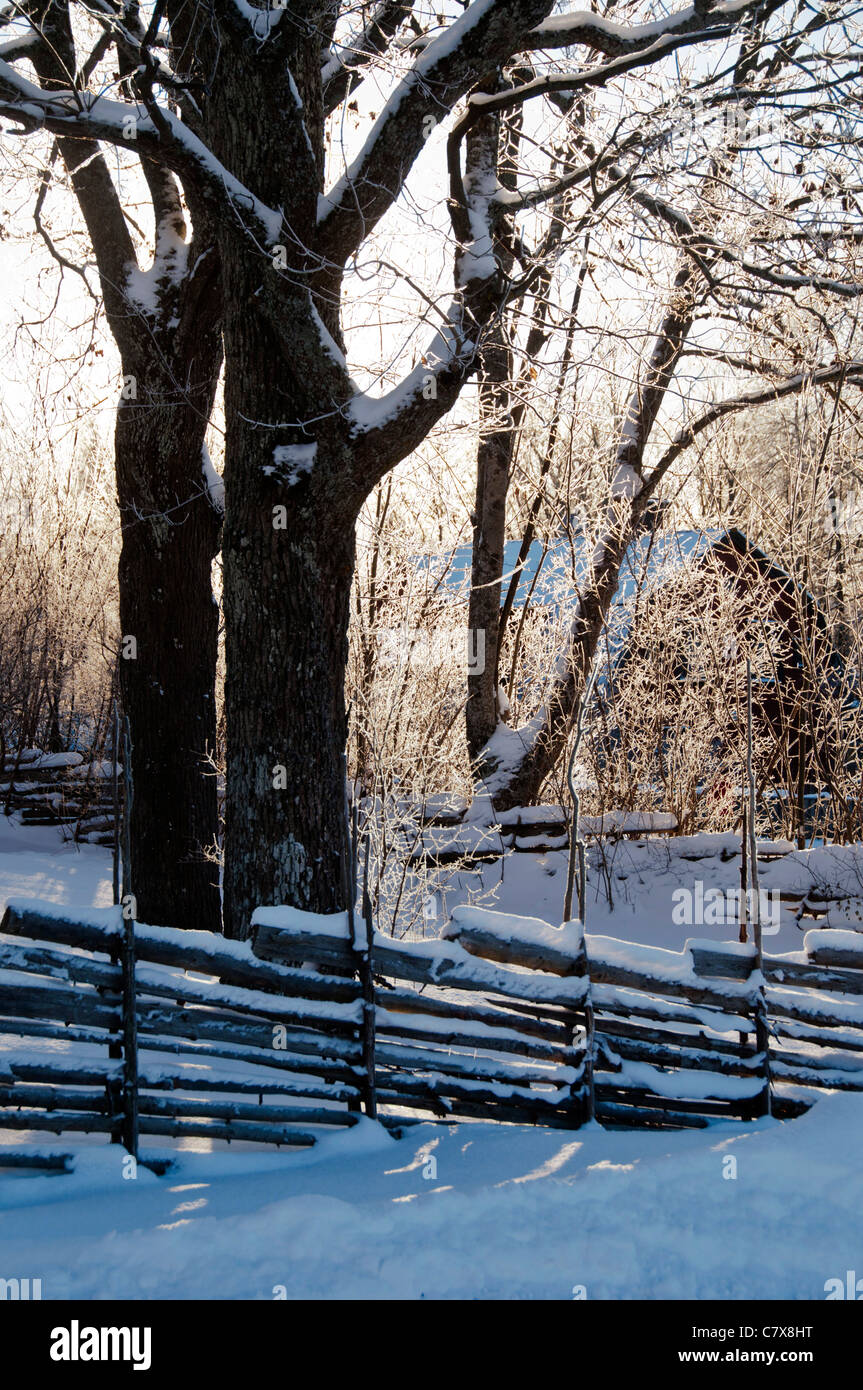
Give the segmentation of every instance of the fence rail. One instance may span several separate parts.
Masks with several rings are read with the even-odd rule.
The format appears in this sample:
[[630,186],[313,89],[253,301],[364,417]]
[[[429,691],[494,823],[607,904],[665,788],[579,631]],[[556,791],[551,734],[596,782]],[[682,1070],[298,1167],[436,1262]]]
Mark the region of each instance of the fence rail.
[[79,753],[44,753],[38,749],[28,749],[7,755],[0,769],[0,801],[6,814],[16,813],[23,824],[34,826],[61,826],[66,835],[79,841],[110,845],[114,842],[117,805],[114,779],[121,769],[112,762],[98,759],[88,761]]
[[[594,1115],[604,1123],[670,1128],[802,1112],[823,1089],[863,1089],[863,934],[843,929],[810,930],[801,953],[765,958],[757,974],[753,948],[735,943],[692,941],[679,953],[583,933],[577,921],[559,927],[476,908],[458,907],[438,940],[399,941],[357,928],[357,940],[350,938],[347,913],[324,918],[286,908],[263,908],[255,914],[250,942],[126,922],[119,908],[76,915],[35,901],[9,904],[0,932],[0,1128],[104,1133],[136,1154],[141,1136],[203,1137],[303,1146],[370,1113],[396,1132],[419,1118],[472,1119],[576,1128]],[[756,1046],[758,1011],[768,1014],[768,1046]]]

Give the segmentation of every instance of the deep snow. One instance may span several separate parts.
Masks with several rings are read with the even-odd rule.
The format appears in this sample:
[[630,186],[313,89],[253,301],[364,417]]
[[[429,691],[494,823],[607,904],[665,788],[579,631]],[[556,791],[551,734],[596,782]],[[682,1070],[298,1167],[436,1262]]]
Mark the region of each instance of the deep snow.
[[863,1132],[863,1096],[832,1096],[796,1122],[719,1126],[706,1132],[609,1134],[596,1127],[576,1133],[485,1125],[421,1126],[401,1142],[392,1140],[370,1122],[306,1155],[186,1154],[172,1175],[122,1180],[120,1150],[90,1149],[73,1176],[0,1180],[0,1246],[4,1276],[41,1277],[44,1298],[373,1298],[542,1299],[601,1298],[824,1299],[826,1282],[863,1268],[863,1181],[859,1161]]

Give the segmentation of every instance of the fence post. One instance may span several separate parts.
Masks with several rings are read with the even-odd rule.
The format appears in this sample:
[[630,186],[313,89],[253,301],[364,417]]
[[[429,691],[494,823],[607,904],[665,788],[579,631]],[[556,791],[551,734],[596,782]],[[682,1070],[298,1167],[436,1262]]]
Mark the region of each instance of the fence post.
[[122,978],[123,1053],[124,1060],[122,1097],[123,1111],[122,1142],[128,1153],[137,1159],[138,1155],[138,1082],[135,959],[135,923],[130,911],[126,917],[124,908],[121,960]]
[[[594,1063],[595,1047],[595,1021],[591,993],[590,968],[584,932],[584,922],[582,921],[582,941],[578,975],[586,980],[586,991],[583,1005],[585,1036],[583,1072],[581,1086],[582,1095],[581,1116],[581,1123],[591,1123],[595,1118]],[[575,1036],[575,1028],[572,1029],[571,1042]]]
[[112,759],[112,797],[114,824],[112,854],[113,901],[115,905],[120,903],[120,854],[121,820],[119,782],[120,732],[120,721],[117,700],[115,698],[113,706]]
[[747,658],[747,697],[746,764],[748,799],[748,845],[749,875],[752,893],[752,922],[755,951],[753,973],[757,973],[759,981],[754,1013],[756,1049],[762,1054],[763,1091],[752,1110],[755,1115],[771,1115],[771,1080],[769,1050],[769,1034],[763,968],[762,930],[755,819],[756,807],[756,792],[753,765],[752,701],[752,676],[751,661]]
[[357,872],[359,850],[358,811],[356,797],[348,808],[347,787],[347,759],[343,754],[345,778],[345,818],[348,830],[344,874],[351,951],[356,961],[356,967],[362,989],[363,1013],[360,1036],[365,1077],[360,1105],[352,1101],[347,1102],[349,1110],[362,1107],[371,1118],[376,1118],[375,1065],[375,994],[372,966],[373,923],[368,884],[370,841],[367,831],[365,837],[365,855],[362,902],[366,947],[365,952],[358,946],[356,927]]
[[372,907],[368,884],[369,878],[370,839],[366,833],[362,899],[362,910],[364,923],[366,950],[360,957],[360,976],[363,993],[363,1058],[366,1074],[365,1101],[366,1112],[372,1119],[377,1117],[375,1074],[375,1049],[376,1009],[372,954],[374,930]]

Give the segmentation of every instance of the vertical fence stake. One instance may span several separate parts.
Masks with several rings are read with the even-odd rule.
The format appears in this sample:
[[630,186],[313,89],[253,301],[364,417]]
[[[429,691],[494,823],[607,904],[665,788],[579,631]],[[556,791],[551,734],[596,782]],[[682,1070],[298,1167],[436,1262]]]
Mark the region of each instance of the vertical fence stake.
[[135,958],[135,924],[131,912],[123,920],[123,937],[121,958],[122,968],[123,1058],[123,1118],[122,1141],[128,1153],[137,1159],[138,1155],[138,1081]]
[[[349,809],[347,793],[347,760],[345,754],[343,761],[345,776],[345,818],[347,826],[347,847],[344,864],[344,876],[351,949],[357,962],[357,971],[362,989],[363,1013],[360,1034],[364,1071],[361,1106],[371,1118],[376,1118],[375,1063],[375,994],[372,964],[373,921],[368,885],[370,844],[369,833],[365,834],[365,857],[362,899],[362,907],[366,946],[364,951],[359,945],[356,928],[357,873],[359,853],[358,809],[355,797]],[[348,1109],[355,1111],[361,1107],[355,1102],[348,1101]]]
[[363,1056],[366,1073],[366,1093],[365,1100],[366,1112],[372,1119],[377,1117],[375,1077],[375,1050],[376,1008],[373,972],[373,948],[374,926],[371,900],[369,890],[370,836],[366,834],[363,878],[362,909],[365,928],[366,949],[360,960],[360,975],[363,992]]
[[121,896],[124,900],[131,891],[131,836],[130,823],[134,792],[131,765],[131,736],[128,715],[123,715],[123,770],[124,792],[123,819],[121,850],[122,877],[121,882]]
[[113,901],[116,906],[120,901],[120,805],[119,782],[119,759],[120,725],[118,705],[115,698],[113,705],[112,756],[113,761],[112,774],[112,797],[114,824],[112,856]]
[[[343,759],[345,779],[345,790],[344,811],[346,830],[346,844],[343,866],[344,887],[347,910],[350,949],[356,958],[357,953],[355,916],[357,889],[357,814],[355,801],[349,808],[347,788],[347,763],[345,755]],[[352,1097],[347,1102],[348,1112],[357,1113],[363,1108],[361,1099]],[[356,1040],[362,1042],[364,1034],[362,1028],[353,1032]],[[360,967],[358,962],[357,970],[359,974]]]
[[[594,668],[589,672],[584,691],[576,709],[575,734],[567,765],[567,782],[572,805],[569,832],[569,850],[566,887],[564,903],[564,921],[570,920],[577,867],[578,919],[581,923],[583,976],[587,981],[587,990],[583,1006],[585,1033],[584,1062],[581,1086],[581,1122],[591,1122],[595,1117],[594,1065],[595,1043],[595,1023],[590,988],[590,976],[585,934],[586,900],[586,867],[585,846],[579,829],[580,801],[574,779],[575,760],[583,737],[585,715],[592,694],[596,672]],[[574,1020],[569,1035],[570,1045],[574,1045],[578,1026]]]
[[590,1123],[595,1119],[595,1094],[594,1071],[595,1049],[595,1019],[592,998],[589,961],[584,933],[584,923],[582,919],[582,947],[581,956],[583,964],[583,975],[587,983],[587,987],[583,1008],[585,1023],[584,1069],[582,1085],[584,1096],[582,1110],[583,1122]]
[[[120,718],[118,702],[115,698],[113,705],[112,757],[113,761],[112,780],[112,793],[114,816],[114,835],[112,855],[113,901],[115,906],[119,905],[121,897],[121,852],[122,820],[119,779],[120,735]],[[111,1082],[105,1090],[112,1113],[123,1111],[123,1084]],[[108,1058],[114,1060],[120,1059],[124,1056],[123,1041],[115,1041],[108,1044]],[[120,1144],[125,1142],[121,1126],[111,1131],[111,1144]],[[122,967],[122,952],[111,952],[111,962]],[[120,1001],[123,1009],[123,998],[121,992]]]
[[754,1014],[756,1049],[763,1054],[762,1070],[764,1089],[756,1113],[769,1116],[771,1112],[771,1078],[769,1052],[769,1038],[763,968],[762,929],[760,907],[760,888],[758,872],[756,830],[755,826],[756,792],[753,765],[752,676],[751,661],[747,658],[747,725],[746,762],[748,797],[748,843],[749,877],[752,892],[751,905],[751,919],[755,949],[754,971],[760,977]]

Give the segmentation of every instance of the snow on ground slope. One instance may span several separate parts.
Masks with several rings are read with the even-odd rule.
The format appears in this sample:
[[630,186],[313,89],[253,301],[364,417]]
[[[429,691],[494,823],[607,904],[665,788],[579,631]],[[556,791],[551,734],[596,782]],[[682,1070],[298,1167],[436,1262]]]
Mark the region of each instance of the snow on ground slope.
[[85,908],[110,906],[112,899],[111,881],[112,865],[110,852],[102,847],[63,842],[57,829],[50,827],[26,827],[0,814],[0,914],[10,898],[42,898],[59,905]]
[[[687,939],[737,940],[739,928],[735,901],[740,881],[739,836],[705,835],[607,843],[602,853],[589,841],[586,910],[588,932],[681,952]],[[863,911],[863,846],[852,851],[844,848],[797,852],[759,864],[765,950],[774,955],[802,949],[804,932],[813,926],[811,918],[798,923],[798,904],[780,900],[780,893],[804,895],[820,882],[855,899],[857,912]],[[448,874],[437,923],[457,905],[481,897],[482,905],[515,915],[539,917],[557,925],[562,919],[567,873],[567,853],[553,850],[542,854],[510,851],[503,859],[481,865],[476,873]]]
[[567,1132],[485,1125],[422,1126],[395,1142],[369,1121],[308,1155],[185,1155],[171,1175],[122,1180],[118,1150],[91,1150],[74,1176],[0,1180],[0,1247],[3,1276],[42,1277],[44,1298],[235,1298],[526,1299],[615,1298],[824,1299],[826,1281],[863,1268],[863,1097],[833,1095],[796,1122],[729,1125],[683,1134]]

